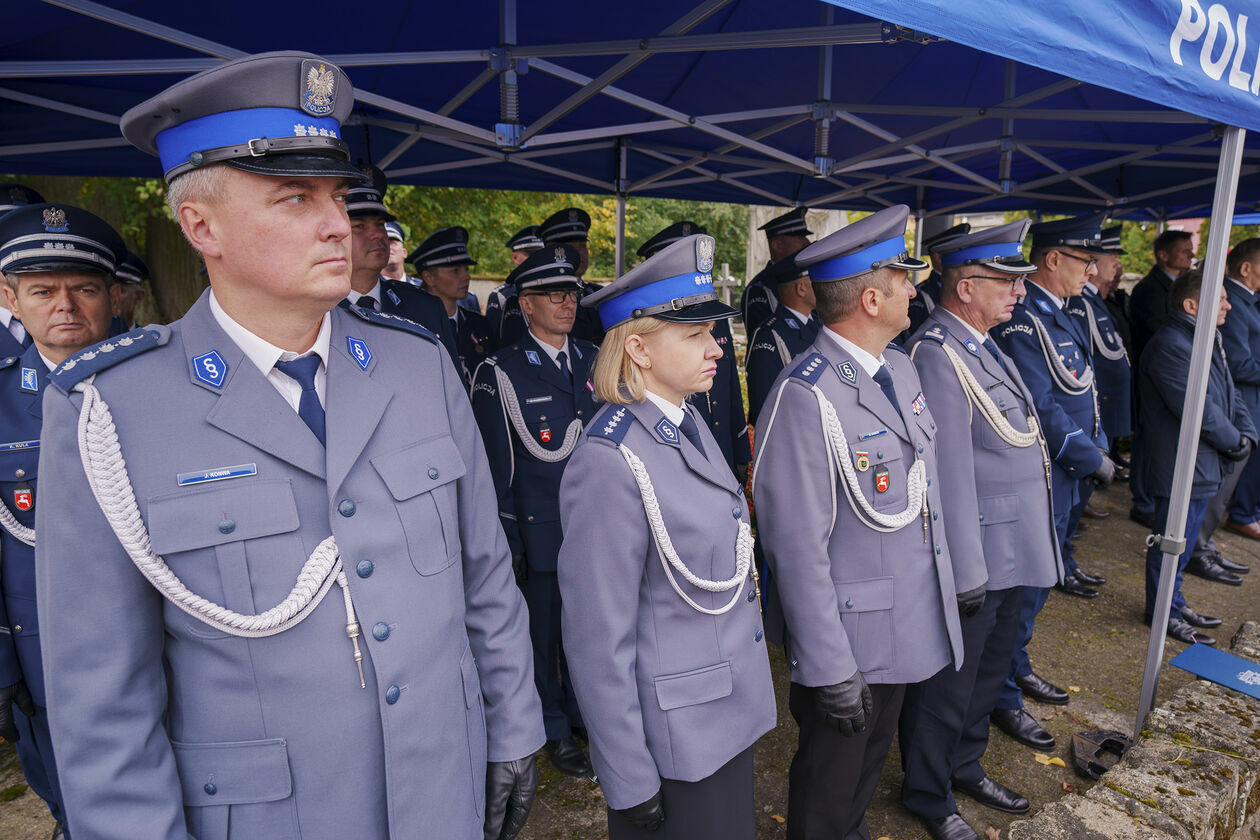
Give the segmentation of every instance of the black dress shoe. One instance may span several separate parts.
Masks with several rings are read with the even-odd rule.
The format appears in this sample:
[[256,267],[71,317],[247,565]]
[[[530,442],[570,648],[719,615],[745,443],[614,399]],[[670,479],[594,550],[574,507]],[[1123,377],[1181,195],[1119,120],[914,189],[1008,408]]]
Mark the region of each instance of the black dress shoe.
[[1142,525],[1148,528],[1152,527],[1153,517],[1153,513],[1140,511],[1136,508],[1131,508],[1129,515],[1130,520]]
[[1099,595],[1098,591],[1090,588],[1083,583],[1074,574],[1066,576],[1063,582],[1055,585],[1056,589],[1066,594],[1078,597],[1089,599],[1095,598]]
[[1131,467],[1131,463],[1130,459],[1126,458],[1118,452],[1112,452],[1109,456],[1115,465],[1119,468],[1127,469]]
[[1055,748],[1055,741],[1052,735],[1035,721],[1027,711],[1022,709],[995,709],[990,716],[991,722],[1012,738],[1031,747],[1043,750],[1049,750]]
[[1184,619],[1170,619],[1167,631],[1169,637],[1187,644],[1202,644],[1214,646],[1217,642],[1214,638],[1205,634],[1196,632]]
[[545,741],[544,749],[553,766],[563,774],[576,777],[583,777],[590,776],[593,772],[590,763],[581,747],[570,736],[562,739]]
[[1111,512],[1105,508],[1095,506],[1087,502],[1083,509],[1083,516],[1088,518],[1097,519],[1104,519],[1110,516]]
[[1131,478],[1131,470],[1127,467],[1117,464],[1113,479],[1113,481],[1120,482],[1128,482]]
[[1092,575],[1085,572],[1079,568],[1073,573],[1077,580],[1086,585],[1092,587],[1096,587],[1107,584],[1106,578],[1100,575]]
[[1226,570],[1213,560],[1207,557],[1192,557],[1187,564],[1184,572],[1209,580],[1235,586],[1241,586],[1242,578]]
[[952,782],[954,789],[962,792],[986,807],[1007,813],[1018,814],[1026,813],[1030,808],[1030,802],[1024,797],[986,776],[978,785],[965,784],[956,780]]
[[1200,615],[1187,606],[1183,606],[1180,611],[1182,619],[1193,627],[1206,628],[1214,628],[1220,626],[1223,622],[1221,618]]
[[977,840],[980,836],[957,812],[943,818],[927,818],[923,820],[933,840]]
[[1026,676],[1016,677],[1015,682],[1024,695],[1038,702],[1053,705],[1067,705],[1069,701],[1068,693],[1033,673]]
[[1216,564],[1225,570],[1237,574],[1245,574],[1250,572],[1251,568],[1249,565],[1232,561],[1217,553],[1213,558]]

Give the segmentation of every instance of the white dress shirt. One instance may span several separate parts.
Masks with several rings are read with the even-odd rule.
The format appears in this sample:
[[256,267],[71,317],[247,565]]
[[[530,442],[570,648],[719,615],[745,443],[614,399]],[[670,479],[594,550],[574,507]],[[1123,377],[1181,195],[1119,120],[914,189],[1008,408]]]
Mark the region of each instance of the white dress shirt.
[[849,352],[867,374],[873,378],[875,374],[884,363],[883,355],[876,357],[842,336],[827,327],[823,327],[824,334],[843,349]]
[[679,404],[674,404],[663,397],[649,390],[645,390],[645,397],[659,407],[667,419],[676,426],[680,426],[685,414],[683,407]]

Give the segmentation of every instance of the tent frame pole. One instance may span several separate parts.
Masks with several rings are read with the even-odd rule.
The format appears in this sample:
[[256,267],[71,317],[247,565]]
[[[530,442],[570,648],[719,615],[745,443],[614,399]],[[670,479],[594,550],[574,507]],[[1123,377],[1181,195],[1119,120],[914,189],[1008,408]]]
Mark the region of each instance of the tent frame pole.
[[625,257],[626,205],[626,189],[628,162],[628,152],[625,141],[618,141],[617,145],[618,163],[618,178],[616,186],[616,222],[614,279],[618,278],[624,273]]
[[1215,315],[1224,280],[1224,266],[1246,131],[1229,125],[1223,134],[1209,236],[1194,333],[1188,381],[1183,409],[1165,534],[1148,536],[1148,545],[1158,545],[1163,551],[1160,576],[1134,730],[1135,739],[1140,733],[1146,717],[1153,707],[1158,683],[1178,562],[1189,540],[1198,536],[1184,534],[1212,357],[1215,347],[1217,327]]

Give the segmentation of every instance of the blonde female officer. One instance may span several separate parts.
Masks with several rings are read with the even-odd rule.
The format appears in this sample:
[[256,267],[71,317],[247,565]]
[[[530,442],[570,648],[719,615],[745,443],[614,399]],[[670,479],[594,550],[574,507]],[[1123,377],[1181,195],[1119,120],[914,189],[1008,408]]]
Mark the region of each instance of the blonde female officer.
[[775,704],[760,613],[747,506],[714,438],[684,398],[710,389],[721,349],[709,334],[715,321],[737,313],[718,301],[711,281],[714,239],[701,235],[681,239],[581,303],[596,308],[607,335],[595,363],[594,392],[608,404],[589,425],[564,474],[559,494],[564,539],[557,568],[563,604],[563,640],[576,695],[589,732],[594,766],[609,807],[609,838],[752,840],[754,833],[752,743],[776,724]]

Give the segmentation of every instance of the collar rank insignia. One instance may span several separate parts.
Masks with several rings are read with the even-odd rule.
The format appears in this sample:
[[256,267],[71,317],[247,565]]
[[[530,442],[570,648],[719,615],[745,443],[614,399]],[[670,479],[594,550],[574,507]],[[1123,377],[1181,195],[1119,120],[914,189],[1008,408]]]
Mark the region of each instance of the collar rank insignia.
[[46,232],[53,233],[63,233],[68,231],[69,227],[65,210],[57,207],[48,207],[43,212],[43,224]]
[[793,329],[798,329],[799,331],[799,326],[795,319],[790,317],[784,319],[786,324]]
[[870,468],[869,451],[854,451],[855,463],[856,469],[860,472],[865,472]]
[[213,349],[207,353],[191,358],[194,376],[200,381],[217,389],[223,386],[229,368],[217,351]]
[[856,371],[854,365],[849,361],[841,362],[837,367],[839,372],[844,379],[852,384],[856,384],[857,380]]
[[656,425],[654,429],[660,439],[669,444],[678,445],[679,441],[679,429],[667,418],[663,417]]
[[1044,313],[1048,315],[1052,315],[1053,313],[1052,309],[1046,301],[1042,300],[1037,300],[1036,303],[1039,309]]
[[921,391],[912,403],[912,410],[915,415],[920,415],[926,408],[926,399]]
[[525,355],[528,361],[532,365],[539,366],[541,363],[538,353],[533,350],[525,350]]
[[307,60],[302,63],[302,87],[300,102],[301,109],[314,116],[325,116],[333,112],[336,82],[336,74],[322,62],[314,60]]
[[23,367],[21,370],[21,389],[32,392],[38,392],[37,371],[33,368],[27,368]]
[[963,343],[967,350],[978,357],[980,356],[979,348],[973,338],[967,338]]
[[393,289],[387,289],[386,293],[392,303],[397,306],[401,305],[401,299]]
[[366,371],[372,360],[373,355],[368,346],[364,341],[358,338],[347,336],[347,345],[350,355],[362,370]]

